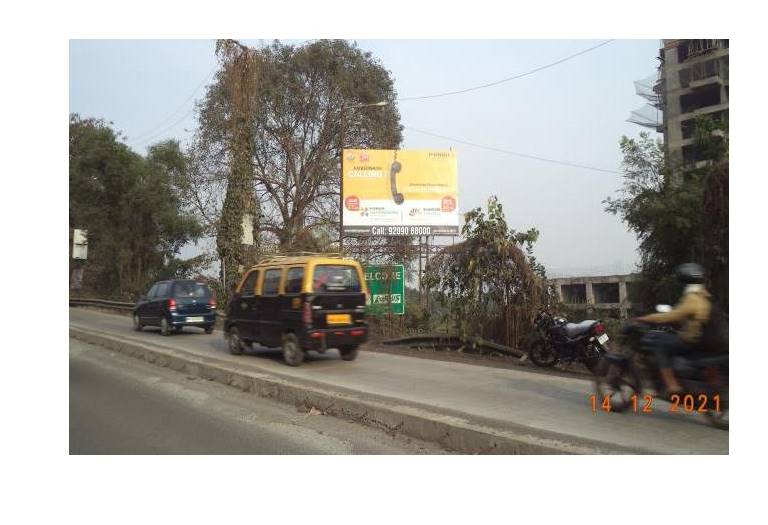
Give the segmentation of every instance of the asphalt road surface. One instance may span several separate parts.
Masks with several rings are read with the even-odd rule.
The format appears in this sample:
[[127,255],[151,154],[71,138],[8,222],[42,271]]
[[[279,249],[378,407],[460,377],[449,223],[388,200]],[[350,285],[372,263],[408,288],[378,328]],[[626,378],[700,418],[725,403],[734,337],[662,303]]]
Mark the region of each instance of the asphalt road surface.
[[659,453],[679,453],[728,454],[728,432],[711,427],[701,414],[670,413],[670,404],[660,401],[653,402],[652,413],[593,413],[589,397],[594,391],[592,382],[581,378],[552,376],[525,371],[430,360],[362,351],[355,362],[341,362],[335,349],[322,355],[311,352],[301,367],[289,367],[283,364],[279,350],[257,348],[241,356],[229,356],[223,334],[218,330],[209,336],[193,328],[169,337],[161,337],[156,329],[146,328],[140,333],[133,331],[129,317],[70,307],[70,325],[98,331],[149,344],[162,345],[204,356],[225,359],[245,368],[301,378],[357,391],[460,412],[470,418],[475,416],[560,434]]
[[70,372],[70,454],[404,454],[445,453],[437,446],[399,436],[391,436],[381,431],[332,417],[299,412],[292,407],[212,382],[189,378],[184,374],[156,366],[70,338],[69,362]]

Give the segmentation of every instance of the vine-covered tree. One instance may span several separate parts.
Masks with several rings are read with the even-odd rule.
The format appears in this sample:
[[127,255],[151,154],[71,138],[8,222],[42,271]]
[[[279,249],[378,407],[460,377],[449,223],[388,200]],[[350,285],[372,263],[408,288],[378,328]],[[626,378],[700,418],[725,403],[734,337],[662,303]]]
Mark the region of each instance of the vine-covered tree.
[[258,108],[255,94],[262,69],[260,57],[251,49],[231,40],[218,40],[215,49],[221,63],[220,81],[225,111],[215,116],[222,128],[218,131],[224,139],[228,156],[227,184],[217,227],[217,249],[222,265],[223,282],[227,289],[238,278],[239,270],[251,261],[254,250],[243,242],[244,234],[249,228],[256,243],[259,239],[258,234],[260,215],[259,204],[252,188],[254,169],[252,153],[255,147],[252,123]]
[[425,286],[435,291],[448,312],[448,327],[457,330],[462,337],[479,337],[493,339],[509,346],[517,346],[530,328],[537,312],[547,301],[546,279],[543,266],[536,262],[531,251],[540,234],[535,228],[521,233],[509,228],[497,197],[489,198],[486,214],[480,207],[466,213],[462,234],[466,241],[444,249],[431,260],[425,272]]
[[88,230],[89,257],[85,272],[85,285],[90,291],[106,296],[132,297],[144,290],[150,281],[173,270],[173,274],[198,270],[197,261],[183,263],[175,258],[183,245],[198,238],[202,232],[196,217],[181,211],[177,181],[184,180],[187,160],[175,140],[152,146],[146,158],[132,151],[119,140],[119,135],[103,120],[81,118],[74,114],[70,116],[69,139],[70,173],[69,227]]

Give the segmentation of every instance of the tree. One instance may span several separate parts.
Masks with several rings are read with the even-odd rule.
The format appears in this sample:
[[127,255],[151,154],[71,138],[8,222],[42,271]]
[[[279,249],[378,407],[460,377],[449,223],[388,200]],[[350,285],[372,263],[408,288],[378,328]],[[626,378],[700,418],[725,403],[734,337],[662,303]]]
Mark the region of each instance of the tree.
[[425,273],[426,289],[434,289],[449,312],[449,327],[456,328],[463,337],[476,336],[494,339],[511,346],[517,346],[526,332],[530,329],[536,313],[547,301],[546,278],[543,267],[535,261],[531,251],[540,233],[534,228],[522,233],[509,229],[501,205],[495,196],[488,200],[487,213],[478,207],[465,214],[465,223],[462,229],[463,242],[445,249],[431,260]]
[[[228,107],[228,120],[222,134],[227,138],[229,157],[229,170],[226,190],[217,230],[217,250],[222,262],[223,283],[228,288],[235,280],[241,267],[246,266],[249,261],[248,247],[244,246],[243,237],[246,228],[258,231],[259,207],[252,188],[253,164],[251,153],[254,149],[254,137],[251,125],[257,108],[257,99],[254,95],[261,70],[260,60],[252,50],[232,40],[219,40],[215,48],[222,64],[222,78],[224,94]],[[254,240],[258,241],[258,235],[254,235]]]
[[[641,133],[639,139],[621,138],[620,145],[623,156],[624,183],[618,198],[607,198],[604,202],[606,211],[618,215],[638,237],[641,260],[641,278],[637,285],[641,302],[647,307],[657,303],[674,304],[681,290],[674,277],[674,269],[681,263],[693,261],[700,262],[708,269],[711,288],[717,300],[727,309],[728,301],[728,164],[727,123],[700,116],[696,121],[695,158],[706,162],[701,167],[667,166],[662,143],[651,139],[647,133]],[[672,178],[673,173],[682,175]]]
[[[343,131],[346,147],[397,148],[402,138],[393,82],[388,71],[369,53],[361,51],[355,44],[339,40],[321,40],[298,46],[286,45],[276,42],[268,47],[250,50],[234,43],[216,46],[225,50],[223,65],[199,106],[200,120],[193,155],[195,166],[187,202],[194,206],[214,208],[206,210],[207,217],[218,217],[228,205],[224,197],[233,181],[234,165],[249,173],[249,188],[259,211],[254,231],[263,243],[276,245],[281,249],[311,249],[338,241],[340,139]],[[237,103],[231,89],[231,64],[238,60],[249,63],[253,74],[238,92],[245,99]],[[232,144],[250,143],[248,159],[238,157]],[[388,106],[348,109],[342,108],[379,101],[389,102]],[[240,132],[249,138],[238,141],[233,138]]]
[[84,282],[93,292],[113,296],[129,296],[144,291],[149,281],[163,272],[167,265],[177,263],[175,256],[184,244],[198,238],[202,232],[196,217],[179,211],[180,203],[176,182],[185,178],[187,162],[177,142],[171,141],[154,145],[145,158],[130,150],[105,121],[94,119],[82,119],[77,115],[70,115],[70,206],[69,227],[88,229],[89,256]]

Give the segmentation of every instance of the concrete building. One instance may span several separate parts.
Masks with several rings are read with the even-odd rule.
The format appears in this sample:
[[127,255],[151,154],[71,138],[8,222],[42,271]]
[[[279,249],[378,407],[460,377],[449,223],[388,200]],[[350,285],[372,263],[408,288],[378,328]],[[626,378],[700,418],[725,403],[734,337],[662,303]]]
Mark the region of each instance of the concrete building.
[[703,161],[695,149],[695,118],[700,115],[709,115],[714,118],[728,121],[729,83],[729,41],[720,39],[670,39],[661,41],[658,70],[656,74],[635,82],[636,93],[646,100],[646,104],[640,108],[631,112],[628,121],[663,134],[667,158],[672,170],[674,183],[682,180],[681,176],[687,169],[700,167]]
[[701,160],[697,155],[694,144],[695,130],[695,116],[706,115],[727,121],[728,115],[729,87],[729,41],[721,39],[671,39],[663,41],[663,46],[660,52],[660,71],[658,83],[653,89],[661,98],[663,114],[663,134],[668,158],[676,174],[688,168],[698,167]]
[[620,318],[626,318],[630,316],[633,308],[632,297],[632,284],[637,278],[636,274],[621,275],[570,277],[551,279],[550,283],[554,286],[561,302],[570,308],[576,309],[612,311],[616,312]]

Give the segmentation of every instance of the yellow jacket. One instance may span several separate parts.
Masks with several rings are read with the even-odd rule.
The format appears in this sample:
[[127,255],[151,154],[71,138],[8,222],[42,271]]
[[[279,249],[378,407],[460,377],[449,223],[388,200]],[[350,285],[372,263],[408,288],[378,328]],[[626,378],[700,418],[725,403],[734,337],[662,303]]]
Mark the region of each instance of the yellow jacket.
[[679,336],[688,343],[698,343],[701,337],[703,325],[709,320],[712,308],[710,300],[711,296],[703,285],[688,285],[684,291],[683,295],[677,305],[670,312],[650,314],[637,319],[641,321],[656,324],[675,324],[680,326]]

